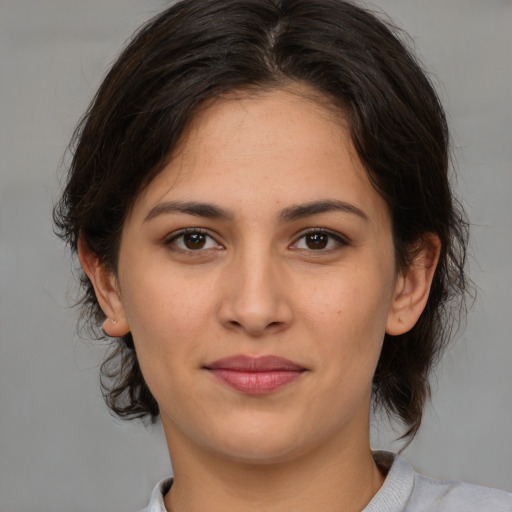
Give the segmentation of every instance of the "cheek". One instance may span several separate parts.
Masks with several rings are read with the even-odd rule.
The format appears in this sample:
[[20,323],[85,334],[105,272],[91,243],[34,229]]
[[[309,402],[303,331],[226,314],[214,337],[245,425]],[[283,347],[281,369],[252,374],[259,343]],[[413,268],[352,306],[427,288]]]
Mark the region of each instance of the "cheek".
[[342,363],[336,366],[344,371],[367,371],[375,365],[379,355],[384,337],[388,313],[391,304],[393,277],[383,278],[383,274],[367,267],[360,270],[353,268],[345,272],[339,271],[330,276],[326,276],[325,280],[314,287],[304,290],[300,315],[309,332],[315,333],[318,342],[317,349],[323,353],[323,357]]
[[[186,286],[182,286],[174,279],[171,287],[168,280],[156,279],[146,279],[143,284],[138,285],[136,293],[130,293],[126,306],[126,313],[133,338],[139,364],[146,383],[159,404],[164,408],[169,396],[176,398],[176,390],[180,389],[186,393],[188,378],[187,371],[198,368],[204,351],[201,341],[208,329],[205,311],[208,307],[205,297]],[[193,401],[195,396],[188,396],[188,401]]]
[[[380,273],[368,268],[360,269],[352,268],[345,271],[334,272],[323,277],[323,282],[306,288],[302,291],[303,301],[302,313],[305,317],[316,318],[326,323],[339,323],[352,330],[368,330],[373,328],[380,329],[385,322],[391,305],[393,283],[391,278],[386,278]],[[329,329],[329,324],[324,326]]]
[[122,294],[125,311],[137,350],[139,359],[155,357],[163,363],[164,359],[158,357],[165,355],[175,355],[177,351],[190,349],[197,344],[201,333],[205,333],[214,305],[214,290],[207,283],[184,277],[178,273],[170,272],[159,272],[155,266],[152,271],[144,270],[144,279],[134,279],[132,274],[125,279]]

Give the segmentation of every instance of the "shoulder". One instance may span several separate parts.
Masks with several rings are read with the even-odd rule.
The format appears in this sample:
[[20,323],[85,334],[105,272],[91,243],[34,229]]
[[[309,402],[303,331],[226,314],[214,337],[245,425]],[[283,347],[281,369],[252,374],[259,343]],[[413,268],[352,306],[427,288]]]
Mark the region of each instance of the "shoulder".
[[411,511],[436,511],[451,512],[461,511],[470,512],[475,511],[512,512],[512,494],[501,490],[481,486],[462,482],[438,480],[415,474],[415,481],[413,491],[410,498]]
[[504,491],[461,482],[434,479],[416,473],[406,461],[397,455],[385,452],[376,452],[374,456],[378,465],[389,472],[382,487],[367,507],[364,512],[380,512],[384,510],[391,512],[474,512],[512,512],[512,494]]
[[167,512],[164,503],[164,497],[171,487],[173,482],[173,477],[162,480],[155,487],[151,495],[149,505],[145,508],[139,512]]
[[[462,482],[433,479],[419,474],[401,457],[387,452],[375,452],[374,456],[377,463],[388,474],[382,487],[363,512],[508,512],[512,512],[512,493]],[[152,492],[148,507],[139,512],[166,512],[163,498],[172,486],[173,479],[169,478],[159,482]]]

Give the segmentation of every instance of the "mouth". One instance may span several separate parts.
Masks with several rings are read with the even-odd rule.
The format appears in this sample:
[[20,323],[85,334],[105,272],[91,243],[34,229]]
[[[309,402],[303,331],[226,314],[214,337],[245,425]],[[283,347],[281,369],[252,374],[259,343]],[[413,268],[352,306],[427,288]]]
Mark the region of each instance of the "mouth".
[[307,369],[289,360],[276,356],[268,356],[254,357],[242,355],[238,355],[215,361],[203,367],[221,382],[234,389],[243,393],[254,395],[268,394],[298,380]]

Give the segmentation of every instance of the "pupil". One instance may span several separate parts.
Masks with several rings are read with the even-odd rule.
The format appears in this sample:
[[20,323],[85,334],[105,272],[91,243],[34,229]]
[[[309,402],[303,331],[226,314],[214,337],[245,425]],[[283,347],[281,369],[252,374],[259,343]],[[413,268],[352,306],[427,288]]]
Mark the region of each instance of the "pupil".
[[328,236],[324,234],[316,233],[317,234],[312,234],[308,235],[306,241],[308,248],[313,249],[323,249],[327,246],[328,240]]
[[204,234],[198,233],[194,233],[196,234],[189,234],[185,235],[184,240],[185,244],[188,249],[200,249],[204,247],[206,238]]

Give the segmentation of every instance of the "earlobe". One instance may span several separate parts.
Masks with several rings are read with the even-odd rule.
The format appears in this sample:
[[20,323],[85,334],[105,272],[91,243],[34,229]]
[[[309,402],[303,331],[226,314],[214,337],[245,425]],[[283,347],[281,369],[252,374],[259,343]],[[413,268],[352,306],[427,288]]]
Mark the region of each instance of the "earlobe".
[[78,254],[81,265],[84,271],[93,285],[98,302],[101,308],[107,317],[103,324],[103,329],[108,336],[117,337],[127,334],[130,330],[125,314],[116,277],[112,271],[105,267],[96,254],[89,246],[81,235],[78,242]]
[[419,248],[415,251],[413,259],[409,266],[398,275],[393,298],[387,321],[386,333],[390,335],[399,335],[407,332],[414,327],[425,307],[428,300],[430,289],[437,265],[441,248],[441,244],[438,236],[432,233],[426,233],[419,242]]

